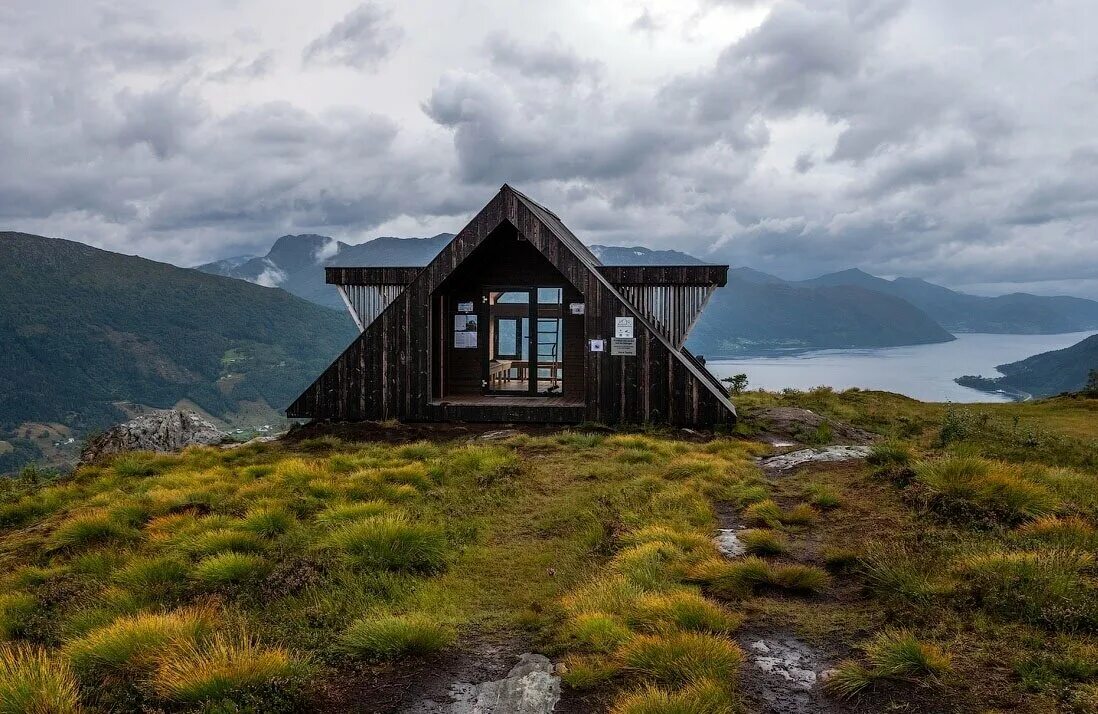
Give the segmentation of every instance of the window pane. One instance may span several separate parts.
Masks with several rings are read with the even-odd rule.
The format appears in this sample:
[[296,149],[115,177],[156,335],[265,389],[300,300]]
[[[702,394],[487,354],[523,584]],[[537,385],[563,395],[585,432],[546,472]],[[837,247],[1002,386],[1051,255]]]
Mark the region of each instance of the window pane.
[[562,288],[538,288],[537,291],[539,304],[561,304],[562,298]]

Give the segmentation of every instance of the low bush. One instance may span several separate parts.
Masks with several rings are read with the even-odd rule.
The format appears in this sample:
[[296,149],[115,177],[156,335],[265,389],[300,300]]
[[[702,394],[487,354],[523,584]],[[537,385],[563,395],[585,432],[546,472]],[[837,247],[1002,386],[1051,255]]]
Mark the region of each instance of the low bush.
[[826,687],[833,693],[842,698],[854,697],[876,682],[882,680],[900,680],[939,685],[942,678],[951,671],[951,658],[945,650],[936,644],[920,642],[909,630],[891,629],[881,633],[863,646],[869,666],[852,660],[842,662],[826,683]]
[[403,615],[361,619],[353,623],[343,634],[341,642],[346,649],[357,656],[373,660],[388,660],[410,655],[421,655],[436,651],[450,644],[454,638],[454,632],[438,619],[425,614]]
[[445,533],[440,529],[431,525],[413,522],[399,516],[381,516],[356,521],[340,527],[330,535],[327,543],[352,565],[363,570],[381,570],[426,573],[438,572],[444,568],[447,547]]
[[43,649],[22,645],[0,645],[0,714],[76,714],[83,711],[79,698],[79,688],[75,677],[65,662],[51,657]]

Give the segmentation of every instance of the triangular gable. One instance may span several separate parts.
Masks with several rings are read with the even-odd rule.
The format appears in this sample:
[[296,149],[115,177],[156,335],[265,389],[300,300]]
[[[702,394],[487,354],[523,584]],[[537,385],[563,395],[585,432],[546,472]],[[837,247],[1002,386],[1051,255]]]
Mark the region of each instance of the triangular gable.
[[[290,414],[302,412],[298,406],[310,391],[318,389],[333,368],[345,362],[357,345],[368,337],[389,311],[397,309],[404,295],[424,297],[432,294],[502,222],[509,221],[551,263],[560,268],[557,245],[579,262],[585,274],[581,276],[562,269],[562,275],[579,289],[585,279],[598,281],[602,289],[614,297],[665,349],[701,385],[734,416],[736,410],[712,375],[678,347],[672,344],[642,311],[609,282],[597,269],[602,263],[563,223],[555,214],[505,183],[496,195],[436,256],[381,313],[373,324],[367,327],[322,376],[318,378],[290,407]],[[537,220],[537,226],[528,225],[518,210],[519,205]],[[538,230],[539,225],[554,240],[543,241]]]

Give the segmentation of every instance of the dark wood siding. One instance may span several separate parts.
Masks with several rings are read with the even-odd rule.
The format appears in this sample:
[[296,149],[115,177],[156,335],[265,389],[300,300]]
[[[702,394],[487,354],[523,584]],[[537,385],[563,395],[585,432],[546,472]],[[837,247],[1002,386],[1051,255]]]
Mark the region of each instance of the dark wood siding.
[[[582,412],[582,419],[610,424],[656,422],[696,426],[732,422],[736,415],[703,368],[676,350],[612,289],[606,278],[596,272],[591,254],[570,244],[575,236],[562,236],[559,221],[506,185],[430,264],[421,270],[404,291],[288,410],[289,416],[339,420],[399,418],[409,420],[462,419],[472,421],[576,421]],[[465,405],[441,406],[432,404],[432,376],[454,374],[446,364],[453,354],[439,354],[439,341],[431,339],[431,324],[450,332],[438,314],[440,294],[461,294],[460,281],[473,279],[456,270],[491,236],[510,235],[514,244],[534,248],[585,303],[582,339],[611,339],[616,316],[635,317],[636,357],[625,357],[588,351],[583,342],[566,346],[566,353],[582,356],[585,407],[512,408]],[[535,272],[545,269],[527,256],[516,255],[514,264],[492,259],[488,250],[474,279],[480,284],[490,284],[498,274],[511,276],[501,284],[536,283]]]

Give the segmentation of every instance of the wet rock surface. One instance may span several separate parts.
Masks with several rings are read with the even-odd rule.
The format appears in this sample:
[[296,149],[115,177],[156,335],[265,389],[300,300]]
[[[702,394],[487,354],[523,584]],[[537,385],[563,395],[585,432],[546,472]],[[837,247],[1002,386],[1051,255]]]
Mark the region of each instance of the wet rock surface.
[[780,471],[788,470],[804,464],[819,462],[833,462],[863,459],[869,455],[872,447],[856,445],[840,445],[798,450],[760,460],[759,464],[765,469]]
[[744,693],[761,711],[786,714],[839,711],[822,693],[822,683],[830,669],[823,654],[808,644],[786,633],[771,632],[767,633],[747,633],[739,639],[748,661],[748,669],[740,684]]
[[227,438],[225,434],[194,412],[179,410],[158,410],[137,417],[129,421],[112,427],[102,434],[90,440],[81,453],[81,463],[88,463],[105,456],[133,451],[173,452],[192,445],[206,445],[219,444]]
[[526,653],[520,655],[518,663],[501,679],[477,683],[457,682],[450,686],[447,701],[424,700],[404,710],[404,714],[549,714],[554,711],[561,696],[561,678],[555,674],[551,661],[543,655]]
[[736,558],[746,554],[746,548],[737,535],[738,528],[719,528],[715,537],[715,541],[718,549],[721,554],[728,558]]

